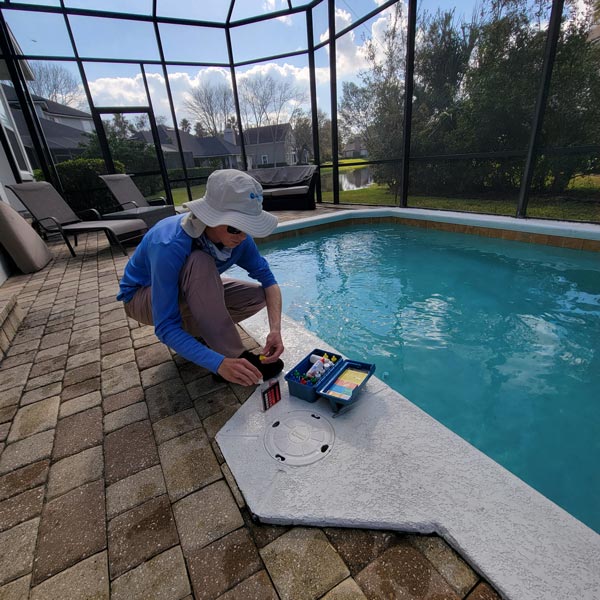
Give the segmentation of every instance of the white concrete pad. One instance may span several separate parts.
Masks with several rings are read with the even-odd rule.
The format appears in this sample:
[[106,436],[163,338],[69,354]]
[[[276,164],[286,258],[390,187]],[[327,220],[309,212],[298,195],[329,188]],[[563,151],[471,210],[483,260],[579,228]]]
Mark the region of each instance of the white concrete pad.
[[[286,383],[281,376],[282,400],[267,412],[261,410],[260,392],[256,392],[219,432],[216,439],[251,511],[264,523],[355,527],[439,534],[507,598],[518,600],[590,600],[600,598],[600,536],[374,377],[370,379],[354,409],[333,419],[328,403],[322,399],[313,404],[289,396]],[[285,418],[290,411],[310,411],[327,419],[334,427],[335,439],[326,457],[305,466],[289,466],[272,457],[265,448],[264,435],[276,419]],[[285,339],[288,345],[284,358],[290,369],[312,349],[329,347],[289,318],[284,317]],[[263,342],[269,329],[265,315],[259,314],[243,323],[245,329],[258,340]]]

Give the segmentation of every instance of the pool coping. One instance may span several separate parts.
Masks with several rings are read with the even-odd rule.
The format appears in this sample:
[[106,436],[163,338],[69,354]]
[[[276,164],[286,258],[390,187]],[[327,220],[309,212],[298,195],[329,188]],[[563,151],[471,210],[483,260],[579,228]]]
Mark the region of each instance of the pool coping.
[[[286,385],[282,385],[283,401],[267,414],[260,410],[260,392],[256,392],[219,432],[216,438],[251,511],[264,523],[352,527],[439,534],[505,597],[516,600],[541,600],[577,597],[592,600],[600,587],[600,535],[582,523],[454,433],[374,376],[363,393],[386,410],[385,426],[394,425],[395,439],[367,445],[355,469],[342,468],[344,461],[336,463],[331,453],[311,471],[275,464],[272,475],[273,459],[264,452],[262,438],[256,434],[266,426],[265,415],[272,417],[285,408],[328,411],[325,405],[308,404],[289,396]],[[484,227],[519,227],[520,231],[535,232],[547,231],[590,236],[582,239],[600,240],[600,226],[537,222],[446,213],[434,215],[453,223],[478,222]],[[288,347],[284,356],[287,365],[296,364],[310,349],[331,347],[284,314],[283,325]],[[366,217],[396,217],[407,213],[401,209],[346,211],[279,224],[278,233]],[[243,323],[244,329],[259,342],[265,339],[269,327],[266,315],[261,312]],[[361,425],[370,423],[365,402],[347,413]],[[380,473],[369,452],[387,456]],[[401,456],[398,469],[390,469],[390,457]],[[320,471],[324,476],[321,489],[314,481]],[[369,482],[373,493],[365,492],[365,480]],[[327,472],[327,461],[338,468]],[[335,419],[336,432],[344,423]],[[327,498],[323,502],[323,489],[327,489]],[[337,470],[344,475],[336,480]]]
[[370,222],[378,220],[391,220],[398,221],[406,225],[447,230],[501,238],[513,241],[520,241],[550,245],[582,250],[600,251],[600,225],[591,223],[534,219],[519,219],[514,217],[453,212],[449,211],[399,208],[367,208],[365,209],[341,209],[325,214],[308,216],[283,222],[278,225],[274,233],[266,239],[270,240],[288,236],[309,228],[318,229],[347,221]]

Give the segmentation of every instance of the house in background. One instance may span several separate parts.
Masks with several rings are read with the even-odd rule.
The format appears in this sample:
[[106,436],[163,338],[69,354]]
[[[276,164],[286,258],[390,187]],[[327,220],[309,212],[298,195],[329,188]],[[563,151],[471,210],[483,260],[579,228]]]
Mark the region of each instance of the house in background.
[[[238,146],[218,137],[204,137],[200,138],[184,131],[178,130],[183,152],[186,167],[211,166],[217,161],[222,168],[241,168],[241,151]],[[177,141],[174,128],[163,125],[157,126],[161,146],[167,169],[180,168]],[[153,144],[151,131],[145,130],[134,133],[133,139],[144,141],[149,144]]]
[[[248,168],[257,168],[263,166],[273,166],[294,165],[298,163],[298,159],[296,155],[295,140],[292,128],[288,122],[283,124],[265,126],[245,129],[243,133],[248,164]],[[227,140],[227,131],[225,136]]]
[[364,158],[368,156],[368,152],[364,140],[359,136],[358,136],[351,139],[344,147],[342,154],[342,158]]
[[[95,131],[92,116],[88,113],[32,94],[32,98],[36,112],[50,151],[55,161],[60,162],[78,157],[82,152],[82,148],[88,141],[87,134]],[[2,84],[2,90],[10,107],[15,122],[30,162],[35,169],[39,167],[30,134],[13,86]]]

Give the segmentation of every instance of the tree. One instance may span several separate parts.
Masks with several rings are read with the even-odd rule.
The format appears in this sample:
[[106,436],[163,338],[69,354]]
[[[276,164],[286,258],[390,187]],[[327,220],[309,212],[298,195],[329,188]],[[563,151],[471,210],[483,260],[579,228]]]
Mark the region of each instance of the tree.
[[28,84],[30,91],[34,94],[61,104],[74,107],[79,107],[82,103],[82,91],[76,77],[67,69],[63,66],[55,63],[36,61],[29,62],[34,78]]
[[179,127],[183,132],[190,133],[191,129],[191,123],[186,118],[182,118],[180,122]]
[[105,130],[115,134],[116,137],[120,139],[127,139],[135,130],[134,126],[130,123],[123,113],[114,113],[112,123],[105,122]]
[[234,103],[232,90],[226,83],[218,83],[216,84],[207,84],[201,87],[193,88],[189,93],[187,98],[184,102],[184,106],[188,112],[197,122],[202,131],[212,136],[216,136],[223,131],[225,125],[232,116],[234,112]]
[[353,137],[362,137],[366,142],[369,134],[372,130],[371,126],[374,122],[375,114],[375,91],[365,86],[360,86],[352,82],[342,82],[342,99],[339,107],[338,116],[338,129],[342,145],[346,145]]
[[[519,190],[523,176],[524,158],[530,139],[547,35],[547,6],[540,1],[518,0],[491,0],[479,14],[467,21],[457,22],[452,11],[423,14],[418,19],[411,139],[411,156],[466,154],[493,154],[458,162],[441,159],[413,161],[410,168],[411,193],[455,195],[492,193],[502,198]],[[564,192],[575,174],[598,172],[600,165],[597,153],[567,151],[563,149],[596,144],[600,136],[600,45],[590,42],[589,34],[593,21],[593,0],[587,0],[587,10],[576,13],[576,4],[568,3],[563,18],[532,186],[536,191]],[[363,134],[371,159],[402,158],[402,106],[405,45],[401,3],[395,9],[378,48],[372,40],[366,45],[369,68],[360,74],[359,83],[344,83],[339,113],[342,138]],[[397,190],[397,167],[378,164],[373,170],[375,180]]]
[[413,154],[438,154],[454,150],[452,144],[456,127],[457,113],[460,109],[464,80],[469,68],[469,63],[478,37],[479,25],[475,18],[468,23],[457,23],[454,17],[454,11],[438,11],[433,16],[425,12],[419,20],[418,28],[420,33],[415,51],[415,76],[413,98],[413,118],[411,140],[411,147]]
[[[347,139],[353,135],[361,135],[365,141],[366,147],[372,159],[380,159],[401,158],[403,149],[403,131],[404,79],[406,48],[406,31],[404,27],[404,3],[398,2],[391,11],[387,27],[384,32],[381,41],[370,39],[365,42],[366,58],[370,68],[363,71],[359,74],[360,85],[353,83],[344,83],[340,112],[342,124],[342,137]],[[387,163],[372,167],[375,181],[387,184],[391,191],[396,193],[399,185],[399,165]]]
[[[299,111],[294,117],[292,124],[294,134],[296,155],[301,159],[303,149],[307,148],[314,157],[312,126],[312,119],[309,111]],[[331,160],[331,120],[321,109],[317,109],[317,116],[319,139],[319,151],[321,161],[327,161]]]
[[302,111],[299,111],[291,123],[294,134],[296,156],[300,159],[302,155],[302,148],[308,148],[312,152],[313,147],[312,130],[312,122],[310,113]]
[[574,154],[545,152],[547,148],[566,148],[597,144],[600,137],[600,62],[600,45],[588,41],[589,24],[571,21],[561,32],[542,129],[541,144],[542,148],[538,161],[533,183],[533,189],[550,191],[554,194],[564,192],[574,175],[600,172],[600,157],[598,152]]
[[242,79],[239,86],[240,94],[240,110],[245,130],[254,127],[271,127],[261,132],[272,137],[268,141],[273,143],[273,156],[276,156],[275,145],[278,141],[277,137],[280,133],[279,125],[294,122],[301,111],[301,107],[306,101],[306,94],[299,88],[286,80],[277,80],[270,75],[256,74]]
[[[149,171],[158,171],[158,164],[156,150],[153,144],[149,144],[142,140],[132,137],[136,131],[122,113],[113,114],[113,121],[104,121],[104,129],[113,162],[123,164],[126,173],[143,173]],[[104,158],[102,152],[97,133],[87,134],[88,142],[83,147],[82,158]],[[137,179],[136,183],[144,195],[149,195],[160,189],[162,185],[162,178],[158,176],[148,176]]]
[[[496,8],[482,25],[472,61],[464,83],[465,100],[459,114],[456,135],[470,152],[520,152],[522,156],[481,162],[467,179],[471,189],[498,192],[519,190],[523,173],[524,157],[530,138],[536,99],[541,77],[543,56],[547,33],[543,25],[535,25],[541,17],[523,0]],[[542,130],[540,154],[532,184],[535,190],[557,193],[565,190],[571,178],[577,173],[590,172],[595,166],[588,153],[546,153],[544,148],[563,148],[597,143],[600,132],[600,73],[597,67],[600,61],[600,47],[587,41],[591,19],[589,13],[584,19],[563,19]]]
[[199,138],[206,137],[206,133],[203,128],[201,123],[197,121],[194,125],[194,135]]
[[240,94],[240,104],[244,128],[257,127],[269,125],[278,125],[283,123],[292,122],[306,100],[306,93],[288,80],[277,80],[270,75],[257,74],[243,78],[239,84]]
[[134,118],[134,122],[131,126],[132,131],[140,131],[149,129],[149,120],[147,114],[140,114]]

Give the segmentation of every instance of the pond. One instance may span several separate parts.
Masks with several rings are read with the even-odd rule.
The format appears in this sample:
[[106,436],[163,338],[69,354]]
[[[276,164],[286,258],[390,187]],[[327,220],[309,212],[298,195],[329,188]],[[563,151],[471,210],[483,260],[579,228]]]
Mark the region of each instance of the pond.
[[[339,185],[340,191],[349,191],[366,188],[374,183],[371,172],[370,167],[362,167],[357,169],[342,171],[339,174]],[[333,191],[333,172],[329,169],[321,174],[321,185],[322,191],[327,192]]]

